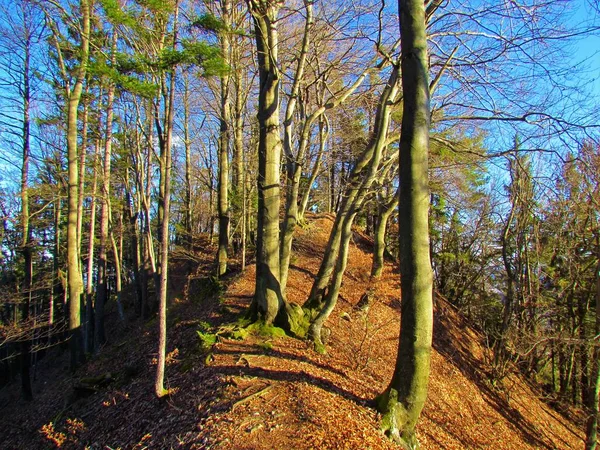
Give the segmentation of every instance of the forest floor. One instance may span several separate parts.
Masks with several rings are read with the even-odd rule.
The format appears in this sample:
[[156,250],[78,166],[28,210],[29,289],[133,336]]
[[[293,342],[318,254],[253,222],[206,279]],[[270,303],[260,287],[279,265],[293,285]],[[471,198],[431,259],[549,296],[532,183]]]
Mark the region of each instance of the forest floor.
[[[19,379],[0,391],[0,448],[15,449],[53,448],[126,449],[212,448],[225,449],[397,449],[379,430],[379,418],[372,399],[386,388],[393,373],[399,330],[399,276],[395,267],[388,263],[381,279],[374,285],[375,299],[366,313],[355,308],[369,284],[372,243],[358,231],[354,236],[339,303],[326,325],[331,329],[326,355],[315,352],[309,342],[288,337],[250,336],[241,341],[220,336],[211,348],[210,335],[232,323],[249,304],[254,290],[254,265],[241,274],[234,271],[221,285],[209,277],[214,255],[212,247],[175,258],[171,278],[172,296],[169,311],[168,359],[166,382],[171,394],[160,400],[155,397],[153,387],[156,360],[157,322],[131,318],[127,325],[114,325],[105,348],[73,375],[68,371],[68,352],[56,348],[37,364],[33,403],[19,400]],[[514,372],[492,383],[490,356],[483,339],[452,306],[438,297],[435,301],[434,348],[428,401],[417,429],[422,449],[583,449],[583,429],[581,412],[563,408],[560,413],[543,401],[541,390]],[[298,234],[288,284],[288,300],[303,303],[320,262],[332,222],[330,217],[313,218]],[[117,320],[115,312],[106,322]]]

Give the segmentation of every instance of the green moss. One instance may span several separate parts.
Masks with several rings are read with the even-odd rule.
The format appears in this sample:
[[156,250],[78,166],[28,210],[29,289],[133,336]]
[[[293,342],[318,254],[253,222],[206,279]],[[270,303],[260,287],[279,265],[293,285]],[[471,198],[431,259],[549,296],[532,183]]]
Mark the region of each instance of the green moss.
[[287,313],[289,326],[291,334],[296,337],[301,339],[306,337],[308,330],[310,326],[310,316],[298,305],[294,304],[290,304],[287,309]]
[[314,348],[317,353],[322,354],[326,354],[326,347],[324,344],[315,342],[314,344]]
[[258,344],[259,347],[268,352],[272,350],[273,350],[273,346],[272,342],[268,341],[266,341]]

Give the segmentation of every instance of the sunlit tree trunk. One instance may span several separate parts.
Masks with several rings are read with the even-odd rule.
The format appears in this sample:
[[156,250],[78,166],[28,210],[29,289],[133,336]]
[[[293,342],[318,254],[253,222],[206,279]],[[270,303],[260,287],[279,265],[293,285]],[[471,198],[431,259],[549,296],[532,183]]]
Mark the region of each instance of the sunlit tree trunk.
[[251,309],[254,319],[270,324],[274,323],[284,305],[280,284],[279,244],[280,170],[281,149],[279,107],[279,92],[280,76],[277,65],[278,57],[278,43],[277,18],[279,7],[279,1],[268,1],[248,0],[248,5],[254,21],[260,83],[258,111],[259,135],[258,157],[259,161],[258,184],[258,231],[256,251],[257,255],[256,283],[255,294]]
[[[217,260],[217,276],[223,276],[227,270],[230,220],[228,195],[229,185],[229,150],[231,138],[230,134],[231,112],[230,89],[231,76],[226,74],[221,76],[220,85],[220,124],[218,178],[218,196],[219,234]],[[221,33],[219,37],[222,55],[226,63],[231,64],[231,37],[228,29]],[[221,0],[221,18],[227,27],[231,27],[231,0]]]
[[93,314],[93,301],[94,297],[93,293],[94,267],[94,257],[96,230],[96,202],[98,170],[100,159],[100,139],[96,137],[95,146],[93,172],[93,177],[90,202],[90,212],[89,235],[86,285],[86,312],[85,316],[86,320],[84,342],[84,347],[87,353],[93,353],[93,325],[94,321]]
[[[170,217],[171,185],[172,155],[172,141],[174,117],[175,83],[176,70],[172,68],[168,73],[168,94],[163,95],[166,100],[165,109],[164,133],[161,145],[161,156],[160,160],[161,168],[160,190],[163,194],[162,202],[163,210],[161,221],[159,221],[160,231],[160,280],[158,294],[159,305],[158,314],[159,330],[157,367],[154,387],[156,396],[160,398],[169,393],[164,386],[164,378],[166,357],[167,335],[167,312],[168,278],[169,245],[170,237],[169,223]],[[179,4],[177,0],[174,7],[173,40],[172,44],[174,49],[177,42],[177,35]]]
[[[111,184],[112,134],[113,125],[114,107],[115,85],[110,79],[107,93],[104,154],[103,155],[103,163],[100,218],[100,230],[98,254],[97,293],[95,306],[94,349],[97,353],[106,342],[104,319],[104,311],[105,305],[108,300],[108,263],[109,235],[109,228],[111,205],[110,206]],[[116,32],[113,31],[112,46],[112,64],[115,64],[115,56],[117,40]]]
[[[30,83],[31,40],[28,27],[25,27],[22,83],[23,118],[22,131],[22,155],[21,178],[21,217],[22,251],[24,259],[24,273],[22,290],[23,294],[22,305],[22,320],[26,330],[30,315],[33,281],[33,263],[32,258],[28,183],[30,154],[30,102],[31,98]],[[21,342],[21,391],[24,399],[29,400],[33,398],[30,373],[31,351],[31,341],[26,335]],[[24,9],[24,23],[27,19]]]
[[84,358],[83,342],[81,328],[81,298],[83,287],[80,260],[80,249],[78,242],[79,171],[78,134],[77,124],[78,120],[78,109],[86,73],[89,53],[90,19],[90,6],[88,0],[80,0],[80,6],[82,29],[80,47],[80,61],[75,83],[71,91],[67,92],[67,142],[68,188],[67,246],[67,262],[69,306],[69,321],[71,357],[71,369],[74,370]]
[[432,274],[429,250],[428,216],[429,206],[428,165],[430,116],[427,45],[424,2],[417,0],[399,0],[402,82],[404,101],[400,147],[400,197],[399,202],[401,293],[401,323],[400,340],[394,374],[390,384],[380,399],[380,407],[383,413],[382,427],[387,434],[406,448],[418,448],[415,427],[426,400],[430,369],[433,323]]
[[[378,278],[381,276],[384,265],[384,260],[386,244],[385,241],[387,226],[390,217],[398,205],[399,197],[399,192],[396,192],[386,204],[381,204],[378,206],[379,210],[379,218],[375,230],[373,256],[373,261],[371,271],[371,276],[374,278]],[[381,199],[382,203],[385,200]]]

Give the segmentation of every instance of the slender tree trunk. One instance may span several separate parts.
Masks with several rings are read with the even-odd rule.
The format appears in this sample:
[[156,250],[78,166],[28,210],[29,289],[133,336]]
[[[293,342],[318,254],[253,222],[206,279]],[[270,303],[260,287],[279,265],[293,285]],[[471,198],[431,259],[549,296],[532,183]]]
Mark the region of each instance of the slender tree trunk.
[[284,139],[283,146],[286,158],[286,210],[282,226],[280,249],[280,278],[281,290],[285,293],[287,282],[294,233],[298,220],[298,200],[302,168],[302,162],[309,143],[312,121],[305,121],[298,146],[298,152],[294,155],[293,144],[293,120],[297,106],[300,87],[303,80],[310,41],[310,33],[313,23],[313,0],[304,0],[306,14],[305,25],[302,44],[295,73],[290,97],[287,103],[284,122]]
[[402,56],[402,84],[404,95],[404,105],[400,146],[400,197],[399,202],[401,263],[401,326],[399,347],[393,379],[382,397],[380,405],[383,413],[382,427],[387,434],[407,448],[418,448],[415,427],[426,400],[430,368],[433,323],[432,274],[429,250],[428,215],[429,206],[428,165],[430,116],[427,45],[424,2],[417,0],[399,0],[400,29]]
[[87,272],[86,281],[86,312],[85,316],[86,320],[85,328],[84,345],[86,352],[93,353],[93,325],[94,321],[93,314],[94,309],[93,294],[93,280],[94,256],[96,229],[96,200],[97,188],[98,168],[100,161],[100,139],[96,137],[95,144],[95,154],[93,172],[93,177],[90,207],[89,239],[88,248]]
[[246,240],[245,236],[246,228],[246,199],[244,157],[244,119],[243,115],[245,106],[244,95],[243,71],[241,61],[241,45],[238,38],[235,38],[232,53],[233,62],[235,69],[233,79],[235,88],[234,115],[234,126],[233,133],[234,137],[233,148],[233,157],[232,178],[237,207],[238,219],[240,222],[239,241],[241,246],[242,272],[245,267]]
[[81,59],[76,81],[72,91],[67,93],[67,132],[68,190],[67,246],[68,287],[69,297],[69,320],[71,359],[71,370],[75,370],[84,359],[84,353],[81,329],[81,298],[83,287],[80,260],[80,248],[78,244],[79,231],[78,226],[79,180],[79,159],[77,137],[78,108],[81,96],[89,55],[90,15],[90,6],[87,0],[80,0],[80,6],[83,28],[81,36],[80,51]]
[[[31,242],[29,203],[28,180],[30,153],[30,37],[26,30],[23,66],[23,113],[22,136],[21,198],[21,216],[22,250],[24,261],[24,276],[22,288],[23,297],[22,302],[22,320],[26,333],[29,323],[33,283],[33,268]],[[21,389],[22,397],[27,400],[33,400],[33,395],[31,385],[30,369],[31,355],[31,341],[26,335],[21,342]]]
[[[104,318],[104,309],[108,299],[108,257],[109,239],[110,203],[112,144],[115,86],[113,82],[109,80],[109,86],[107,92],[105,142],[103,161],[102,190],[100,217],[100,230],[98,254],[97,295],[95,307],[95,329],[94,349],[97,353],[106,342]],[[116,32],[113,32],[112,49],[112,62],[114,65],[117,40]]]
[[[169,393],[164,387],[164,380],[167,340],[167,309],[169,245],[170,237],[169,230],[171,190],[172,148],[172,140],[174,115],[175,78],[176,74],[173,68],[169,73],[169,81],[167,101],[165,108],[166,115],[165,124],[164,155],[161,155],[160,161],[162,168],[161,173],[164,177],[160,181],[164,195],[163,200],[163,213],[160,225],[161,229],[160,252],[161,256],[160,263],[160,288],[158,292],[159,300],[159,315],[158,319],[159,325],[158,353],[155,383],[155,394],[160,398]],[[177,35],[179,4],[176,0],[175,5],[175,13],[173,29],[173,49],[177,42]]]
[[51,329],[54,323],[55,309],[55,304],[58,291],[58,285],[60,282],[60,246],[61,248],[60,238],[61,206],[61,202],[60,193],[57,191],[53,206],[54,220],[53,227],[54,225],[53,254],[53,261],[52,282],[49,303],[49,313],[48,324]]
[[324,345],[321,338],[321,329],[327,319],[334,310],[340,290],[344,272],[346,267],[350,241],[352,234],[352,225],[356,214],[356,210],[351,210],[345,218],[342,228],[340,252],[336,261],[336,265],[335,270],[330,288],[325,297],[323,306],[316,317],[312,322],[309,329],[309,336],[313,341],[318,352],[324,352]]
[[380,278],[384,265],[384,258],[386,245],[385,240],[387,224],[390,217],[398,205],[399,197],[399,192],[396,192],[392,199],[385,205],[380,205],[379,210],[379,220],[376,227],[373,254],[373,260],[371,272],[371,277],[376,278]]
[[327,116],[323,115],[320,119],[319,124],[319,147],[306,189],[303,193],[300,204],[298,214],[298,221],[303,223],[310,196],[312,191],[312,187],[317,177],[320,173],[323,158],[329,133],[329,122]]
[[[218,199],[219,233],[217,260],[217,276],[223,276],[227,270],[229,239],[230,218],[228,193],[229,187],[229,159],[230,135],[229,127],[231,120],[230,86],[231,76],[227,74],[221,77],[220,88],[220,102],[221,100],[220,119],[219,154],[218,177]],[[225,30],[219,37],[222,54],[225,61],[229,64],[231,63],[231,38],[228,30]],[[221,0],[221,13],[223,22],[229,27],[231,24],[231,0]]]
[[185,153],[185,191],[184,200],[185,204],[184,211],[185,244],[191,247],[193,241],[192,236],[192,174],[191,145],[191,140],[189,130],[190,109],[189,88],[189,80],[187,76],[184,76],[184,96],[183,103],[184,111],[184,120],[183,124]]

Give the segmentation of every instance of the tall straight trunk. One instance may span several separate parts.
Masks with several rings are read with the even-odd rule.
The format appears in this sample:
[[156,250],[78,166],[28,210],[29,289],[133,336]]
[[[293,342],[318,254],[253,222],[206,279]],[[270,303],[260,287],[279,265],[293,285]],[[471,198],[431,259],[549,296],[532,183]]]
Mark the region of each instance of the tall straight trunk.
[[[31,305],[33,282],[33,269],[31,241],[28,182],[30,155],[30,48],[31,42],[29,33],[26,31],[23,66],[23,109],[21,187],[21,216],[22,250],[24,261],[24,274],[22,290],[23,295],[22,302],[22,319],[24,326],[28,327]],[[24,399],[29,400],[33,398],[30,373],[31,351],[31,340],[25,335],[21,344],[21,392]]]
[[280,175],[281,148],[279,106],[279,93],[280,75],[278,67],[278,44],[277,17],[281,2],[277,0],[260,1],[256,0],[246,0],[253,19],[256,39],[259,76],[258,126],[259,126],[257,187],[258,193],[256,254],[257,265],[256,272],[255,294],[248,314],[253,320],[277,325],[294,334],[300,333],[297,319],[301,312],[300,308],[293,308],[286,300],[280,284],[280,243],[279,239]]
[[90,205],[90,218],[89,231],[88,254],[87,266],[86,287],[86,311],[85,318],[86,322],[85,326],[84,345],[86,352],[93,353],[93,325],[94,321],[93,314],[93,281],[94,257],[96,230],[96,203],[98,168],[100,161],[100,138],[95,138],[95,154],[93,170],[93,178]]
[[244,119],[243,115],[245,107],[245,98],[241,62],[241,44],[236,37],[232,51],[232,58],[234,66],[234,72],[233,81],[235,88],[234,110],[233,149],[232,183],[237,206],[236,210],[237,214],[237,218],[240,222],[239,240],[241,248],[242,271],[245,267],[246,240],[245,236],[246,228],[246,216],[245,218],[246,204],[245,175],[244,160]]
[[61,213],[62,212],[60,194],[57,192],[53,207],[54,220],[53,221],[54,233],[52,257],[53,259],[52,280],[49,303],[49,313],[48,324],[51,328],[54,323],[56,297],[58,292],[58,285],[60,282],[60,261],[61,235],[60,231]]
[[[228,193],[229,187],[229,150],[231,137],[229,128],[231,119],[230,82],[232,77],[228,74],[221,76],[220,85],[220,125],[219,148],[218,181],[218,199],[219,233],[217,260],[217,276],[223,276],[227,270],[230,222]],[[231,37],[228,30],[224,30],[219,37],[222,55],[226,63],[231,64]],[[231,10],[232,4],[231,0],[221,0],[221,18],[228,28],[231,24]]]
[[[123,236],[122,231],[119,237],[119,244],[118,246],[114,235],[111,231],[110,239],[113,253],[115,270],[115,282],[116,298],[117,308],[119,316],[121,323],[125,323],[125,319],[126,320],[122,303],[122,266],[121,262],[123,257],[123,253],[122,240]],[[121,221],[122,223],[122,216]]]
[[[172,147],[172,140],[174,117],[175,69],[171,69],[168,74],[169,80],[168,95],[164,95],[166,102],[165,107],[164,138],[160,160],[161,170],[160,189],[163,193],[163,214],[160,223],[160,283],[158,293],[159,302],[158,319],[159,327],[157,367],[154,387],[156,396],[160,398],[169,393],[164,387],[167,338],[167,303],[169,247],[170,236],[169,223],[170,218]],[[179,4],[176,0],[173,30],[173,49],[177,41],[177,35]]]
[[86,81],[85,89],[82,101],[83,105],[81,117],[81,143],[79,153],[79,182],[78,193],[79,191],[78,206],[77,226],[78,234],[78,246],[81,250],[82,245],[83,213],[83,206],[85,194],[85,180],[88,138],[89,124],[89,101],[87,98],[89,89]]
[[77,126],[78,120],[78,109],[86,73],[89,55],[90,15],[90,6],[88,0],[80,0],[80,9],[83,27],[81,35],[80,52],[81,59],[75,83],[72,90],[67,93],[67,146],[68,180],[68,207],[67,230],[67,260],[70,338],[71,362],[70,361],[71,370],[75,370],[84,359],[84,353],[81,329],[81,297],[83,289],[83,285],[80,262],[80,249],[78,242],[79,171],[78,134]]
[[256,0],[246,0],[254,21],[260,84],[258,111],[259,136],[258,155],[259,164],[257,185],[258,189],[258,212],[257,261],[255,293],[250,312],[255,320],[261,320],[268,324],[273,324],[284,307],[285,301],[282,295],[280,284],[279,236],[280,176],[279,170],[281,155],[279,97],[278,44],[277,19],[279,2],[270,0],[265,2]]
[[[105,142],[103,160],[102,191],[100,217],[100,231],[98,253],[97,294],[94,314],[95,320],[94,335],[94,349],[97,353],[106,342],[104,315],[105,304],[108,300],[108,259],[110,210],[110,196],[112,145],[115,86],[110,79],[107,94],[105,134]],[[113,30],[112,47],[112,63],[114,66],[117,40],[117,34]]]
[[192,174],[191,145],[191,140],[189,130],[190,110],[189,81],[188,77],[184,75],[184,96],[183,100],[184,116],[183,126],[184,136],[185,160],[185,183],[184,206],[184,220],[185,244],[191,247],[192,243]]
[[400,261],[401,279],[401,328],[397,358],[393,377],[390,384],[380,399],[383,416],[382,428],[394,439],[407,448],[418,448],[415,427],[427,397],[433,329],[432,270],[429,249],[428,219],[429,203],[428,171],[429,135],[430,120],[427,45],[424,2],[417,0],[399,0],[402,84],[404,96],[400,150],[400,194],[399,205],[401,257]]

